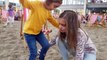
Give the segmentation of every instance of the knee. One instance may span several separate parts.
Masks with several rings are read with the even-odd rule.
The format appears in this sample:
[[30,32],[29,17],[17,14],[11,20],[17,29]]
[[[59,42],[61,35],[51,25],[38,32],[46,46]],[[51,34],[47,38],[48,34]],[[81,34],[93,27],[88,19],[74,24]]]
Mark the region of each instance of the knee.
[[49,42],[48,44],[44,45],[43,48],[48,49],[50,46]]
[[35,57],[38,55],[33,53],[31,54],[30,55],[30,56]]

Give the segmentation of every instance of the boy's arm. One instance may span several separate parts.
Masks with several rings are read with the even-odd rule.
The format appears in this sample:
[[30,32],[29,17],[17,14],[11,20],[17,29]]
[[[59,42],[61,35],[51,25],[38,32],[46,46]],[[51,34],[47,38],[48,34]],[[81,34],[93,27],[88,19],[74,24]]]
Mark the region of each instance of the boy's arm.
[[59,24],[57,20],[50,14],[49,15],[48,21],[53,25],[58,28],[59,28]]
[[22,5],[24,8],[32,9],[35,8],[36,2],[37,1],[33,1],[23,0],[19,0],[19,1]]

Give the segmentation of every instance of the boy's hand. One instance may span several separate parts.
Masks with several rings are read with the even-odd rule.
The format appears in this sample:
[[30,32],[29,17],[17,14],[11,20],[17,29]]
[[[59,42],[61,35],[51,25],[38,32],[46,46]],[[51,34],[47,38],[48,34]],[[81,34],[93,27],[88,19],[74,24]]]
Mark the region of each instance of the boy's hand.
[[52,32],[52,30],[51,29],[45,30],[47,29],[42,29],[42,32],[47,35],[48,34]]

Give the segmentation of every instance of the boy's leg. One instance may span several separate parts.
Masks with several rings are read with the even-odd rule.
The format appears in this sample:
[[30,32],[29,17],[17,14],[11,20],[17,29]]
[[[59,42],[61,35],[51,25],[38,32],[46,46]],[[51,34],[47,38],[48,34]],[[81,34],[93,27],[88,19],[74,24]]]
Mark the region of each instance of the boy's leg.
[[[56,38],[53,39],[49,41],[50,47],[51,47],[56,44]],[[38,55],[40,55],[41,49],[38,50]]]
[[39,58],[40,60],[44,60],[45,58],[45,56],[50,46],[50,45],[44,34],[41,32],[40,33],[38,36],[39,37],[36,37],[38,42],[39,42],[42,47]]
[[36,41],[35,35],[24,34],[25,38],[26,41],[30,52],[29,60],[35,60],[37,55],[37,52]]
[[58,46],[59,50],[60,53],[63,59],[64,60],[69,60],[68,51],[61,40],[56,40],[56,45]]

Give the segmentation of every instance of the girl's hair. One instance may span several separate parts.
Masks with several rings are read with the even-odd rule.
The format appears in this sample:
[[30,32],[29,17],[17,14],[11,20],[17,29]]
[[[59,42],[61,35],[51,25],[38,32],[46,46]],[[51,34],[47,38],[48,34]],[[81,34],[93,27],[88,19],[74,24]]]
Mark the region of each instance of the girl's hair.
[[62,0],[46,0],[46,4],[49,5],[52,3],[57,3],[62,4]]
[[63,18],[65,20],[67,29],[67,33],[61,33],[61,31],[59,35],[61,40],[64,40],[66,36],[67,38],[67,43],[69,48],[76,49],[77,41],[77,36],[78,28],[80,28],[80,25],[78,19],[77,13],[71,10],[65,10],[64,12],[60,14],[59,18]]

